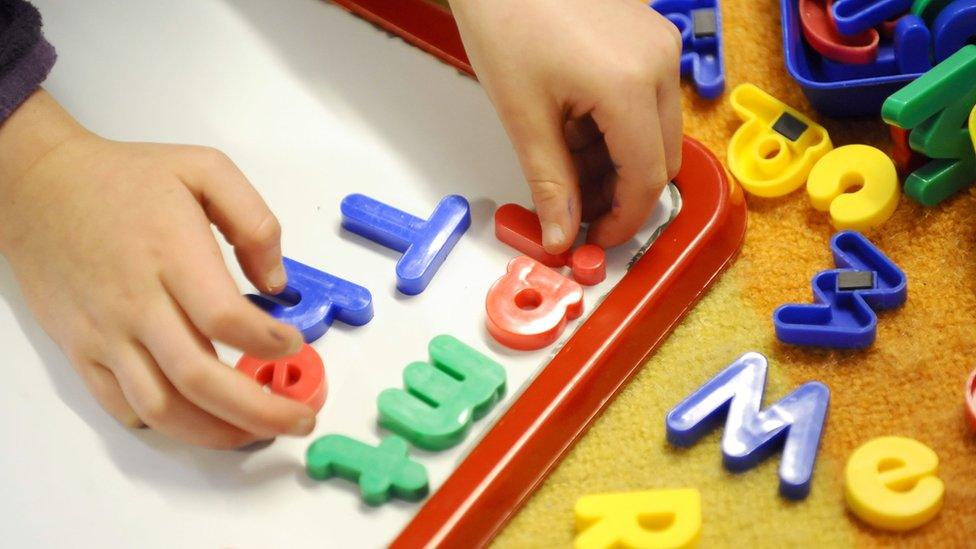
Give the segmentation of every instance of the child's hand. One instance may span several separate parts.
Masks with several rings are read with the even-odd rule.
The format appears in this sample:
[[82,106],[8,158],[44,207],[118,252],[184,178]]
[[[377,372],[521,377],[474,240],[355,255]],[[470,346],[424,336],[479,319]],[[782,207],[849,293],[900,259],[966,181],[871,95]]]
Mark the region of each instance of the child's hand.
[[450,0],[467,52],[480,80],[497,109],[516,150],[543,226],[544,245],[550,253],[560,253],[573,243],[581,220],[593,220],[587,240],[605,247],[626,242],[646,222],[668,180],[676,175],[681,161],[682,126],[679,79],[680,36],[675,26],[639,0]]
[[80,128],[44,91],[34,94],[0,129],[0,249],[8,257],[28,302],[46,331],[61,347],[101,405],[122,423],[133,426],[143,423],[173,438],[203,446],[229,448],[281,434],[304,435],[313,430],[315,413],[299,403],[266,393],[254,382],[218,361],[210,340],[218,340],[257,356],[276,357],[298,351],[303,339],[295,329],[274,320],[242,297],[226,268],[210,227],[212,221],[232,244],[249,279],[263,291],[281,290],[286,282],[282,267],[278,221],[231,161],[217,151],[200,147],[112,142]]

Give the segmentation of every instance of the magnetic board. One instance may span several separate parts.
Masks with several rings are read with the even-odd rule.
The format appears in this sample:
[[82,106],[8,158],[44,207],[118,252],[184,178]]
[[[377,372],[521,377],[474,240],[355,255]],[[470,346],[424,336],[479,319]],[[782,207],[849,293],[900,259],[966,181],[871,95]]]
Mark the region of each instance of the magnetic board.
[[[336,540],[370,548],[391,543],[425,504],[395,501],[375,509],[361,503],[356,485],[343,480],[313,481],[304,474],[304,451],[316,436],[341,432],[374,445],[385,432],[376,427],[376,397],[384,388],[401,386],[401,371],[411,361],[425,359],[428,340],[447,332],[494,358],[506,368],[509,388],[504,400],[474,426],[463,444],[445,452],[411,452],[430,472],[433,499],[458,465],[479,454],[477,441],[499,420],[584,320],[572,322],[561,343],[533,353],[508,351],[494,343],[484,330],[484,294],[516,252],[495,241],[491,220],[494,208],[509,201],[529,205],[529,196],[510,145],[478,84],[329,4],[313,0],[178,1],[162,6],[147,1],[64,3],[36,1],[46,20],[45,32],[61,55],[46,87],[88,127],[110,138],[214,145],[230,154],[263,195],[282,222],[286,255],[367,287],[373,293],[376,316],[370,324],[355,329],[337,323],[314,346],[324,359],[330,391],[313,436],[303,439],[282,438],[260,450],[219,452],[187,447],[145,430],[133,432],[116,425],[89,396],[63,356],[33,322],[6,264],[0,269],[0,335],[15,373],[0,392],[6,410],[0,431],[15,450],[1,456],[6,541],[15,546],[41,543],[58,546],[320,546]],[[644,259],[663,246],[661,272],[644,278],[668,282],[682,268],[695,271],[672,305],[663,306],[657,340],[735,252],[739,220],[729,226],[731,186],[704,155],[695,168],[714,175],[708,196],[676,216],[681,195],[669,190],[640,237],[608,253],[609,280],[586,291],[586,318],[621,278],[631,260],[667,221],[695,227],[663,234]],[[472,225],[424,293],[410,298],[395,291],[394,267],[397,254],[343,231],[339,225],[339,201],[350,192],[362,192],[424,218],[444,194],[462,194],[472,203]],[[707,265],[694,269],[692,246],[712,248]],[[221,358],[232,365],[240,354],[220,347]],[[647,354],[655,338],[643,338],[640,353]],[[252,290],[233,266],[242,293]]]

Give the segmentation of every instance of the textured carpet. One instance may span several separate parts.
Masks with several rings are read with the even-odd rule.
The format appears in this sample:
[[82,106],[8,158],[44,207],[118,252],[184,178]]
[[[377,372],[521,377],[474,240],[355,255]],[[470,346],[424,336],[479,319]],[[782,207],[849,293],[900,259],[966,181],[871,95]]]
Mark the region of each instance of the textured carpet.
[[[870,547],[874,546],[955,547],[976,546],[976,437],[967,432],[962,413],[962,384],[976,365],[972,352],[976,337],[976,192],[971,188],[936,208],[925,209],[903,197],[893,218],[880,229],[867,233],[909,276],[909,298],[904,308],[880,314],[877,342],[868,350],[855,352],[812,351],[787,347],[775,341],[770,314],[781,303],[810,301],[810,279],[817,271],[833,267],[828,245],[832,230],[825,215],[812,209],[803,190],[780,199],[749,198],[749,230],[739,259],[690,314],[496,540],[496,547],[569,547],[574,537],[573,503],[587,493],[674,487],[698,487],[703,501],[702,547]],[[788,502],[777,495],[779,453],[748,472],[733,475],[722,468],[719,429],[688,450],[671,449],[665,442],[664,415],[675,403],[748,349],[765,353],[771,360],[765,403],[773,402],[806,380],[821,380],[832,388],[832,400],[810,496],[803,502]],[[940,475],[947,487],[945,506],[935,520],[913,532],[896,535],[869,528],[846,511],[842,491],[842,469],[853,449],[872,437],[892,434],[915,438],[930,446],[940,457]],[[748,80],[826,124],[836,146],[861,142],[887,150],[887,131],[879,120],[837,121],[818,119],[784,68],[778,6],[775,0],[724,0],[723,13],[728,89]],[[726,144],[739,123],[728,104],[728,95],[713,103],[697,99],[685,85],[686,133],[699,139],[724,159]]]

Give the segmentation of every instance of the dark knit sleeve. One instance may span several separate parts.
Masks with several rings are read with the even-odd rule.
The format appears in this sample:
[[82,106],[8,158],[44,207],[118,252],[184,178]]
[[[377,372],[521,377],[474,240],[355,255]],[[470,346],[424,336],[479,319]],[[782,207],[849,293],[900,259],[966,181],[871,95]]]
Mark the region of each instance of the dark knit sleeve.
[[34,6],[23,0],[0,0],[0,123],[4,120],[28,97],[36,90],[47,76],[54,64],[56,57],[55,49],[44,38],[41,31],[42,22],[40,14]]

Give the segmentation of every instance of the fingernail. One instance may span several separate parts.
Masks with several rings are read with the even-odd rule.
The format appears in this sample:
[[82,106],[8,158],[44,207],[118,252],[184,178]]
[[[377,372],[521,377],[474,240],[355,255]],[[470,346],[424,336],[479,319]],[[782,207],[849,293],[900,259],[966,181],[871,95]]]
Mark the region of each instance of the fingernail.
[[291,435],[296,436],[304,436],[310,433],[314,427],[315,423],[314,417],[310,418],[305,417],[301,419],[295,424],[290,432]]
[[547,222],[542,224],[543,234],[543,246],[555,246],[561,244],[565,238],[565,234],[561,227],[555,223]]
[[236,451],[243,452],[251,452],[264,449],[271,445],[274,441],[274,438],[263,440],[258,440],[236,448]]
[[268,275],[268,282],[271,290],[276,290],[281,289],[287,284],[287,276],[283,266],[279,261]]

